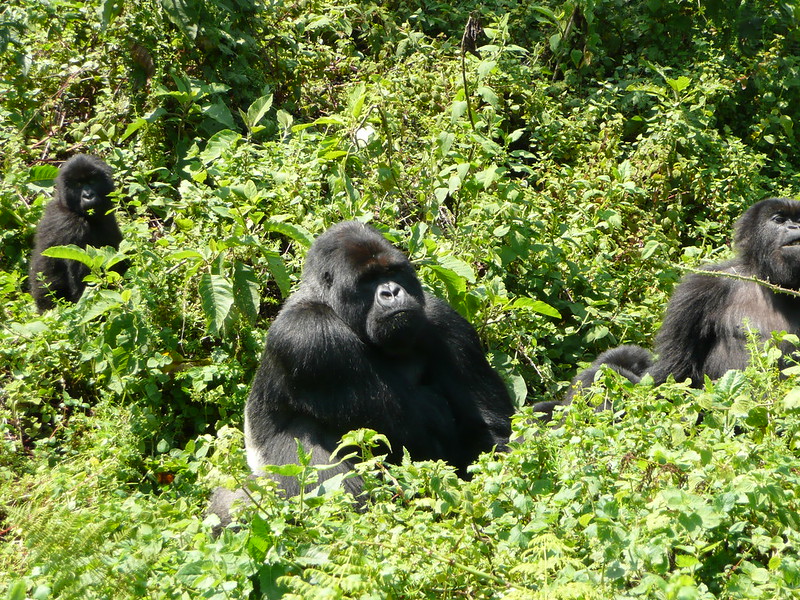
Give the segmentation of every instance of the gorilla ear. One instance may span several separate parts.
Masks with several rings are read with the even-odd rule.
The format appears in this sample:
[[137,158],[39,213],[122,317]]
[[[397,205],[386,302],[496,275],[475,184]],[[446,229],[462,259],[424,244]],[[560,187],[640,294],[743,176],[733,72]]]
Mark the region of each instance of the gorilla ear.
[[329,271],[324,271],[322,275],[322,281],[325,286],[329,288],[333,286],[333,278],[334,280],[333,274]]

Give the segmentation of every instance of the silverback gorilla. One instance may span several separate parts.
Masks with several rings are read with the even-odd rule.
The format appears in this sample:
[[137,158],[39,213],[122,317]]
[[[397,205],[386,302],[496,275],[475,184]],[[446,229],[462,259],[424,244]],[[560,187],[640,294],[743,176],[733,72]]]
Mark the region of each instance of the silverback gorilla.
[[[260,367],[254,380],[245,411],[245,440],[248,463],[254,474],[262,474],[263,465],[295,463],[297,459],[296,438],[313,457],[313,464],[326,464],[343,434],[355,428],[371,428],[386,436],[391,444],[390,462],[398,462],[405,447],[413,460],[442,459],[456,467],[461,477],[480,453],[496,447],[504,449],[510,434],[511,399],[502,380],[488,364],[474,328],[446,303],[423,291],[409,260],[373,227],[351,221],[336,224],[318,238],[308,252],[299,289],[291,295],[270,328]],[[289,496],[299,493],[296,479],[280,478],[283,489]],[[361,481],[347,478],[344,487],[354,494],[361,492]],[[327,478],[351,468],[346,463],[322,475]]]
[[[114,216],[109,211],[113,208],[108,196],[114,188],[111,168],[102,160],[93,156],[80,154],[72,157],[62,165],[56,178],[54,197],[48,204],[43,217],[37,226],[29,276],[30,290],[39,311],[43,312],[55,306],[55,298],[77,303],[85,288],[84,278],[89,272],[89,268],[77,261],[43,256],[41,252],[53,246],[74,244],[80,248],[110,246],[118,249],[122,236]],[[117,270],[124,270],[124,265],[120,262]]]
[[[630,373],[630,364],[624,361],[628,353],[613,354],[626,347],[635,353],[647,353],[643,349],[632,346],[623,346],[603,355],[586,371],[579,374],[574,381],[579,385],[592,382],[586,375],[591,371],[592,378],[602,362],[636,382],[645,372],[652,376],[656,384],[664,383],[670,375],[680,382],[689,379],[694,387],[702,386],[706,374],[712,379],[720,378],[727,370],[745,368],[750,360],[746,345],[748,327],[764,341],[776,330],[800,335],[800,298],[787,293],[775,291],[755,282],[730,277],[699,274],[690,274],[684,278],[674,292],[656,339],[657,359],[653,365],[639,368]],[[756,203],[741,216],[735,226],[736,257],[729,261],[706,267],[706,270],[743,277],[754,277],[789,290],[800,291],[800,202],[785,198],[772,198]]]

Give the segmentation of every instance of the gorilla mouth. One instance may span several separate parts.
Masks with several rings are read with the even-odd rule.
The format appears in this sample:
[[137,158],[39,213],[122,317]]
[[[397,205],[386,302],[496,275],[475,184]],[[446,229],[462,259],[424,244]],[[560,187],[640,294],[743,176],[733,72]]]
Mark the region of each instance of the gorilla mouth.
[[797,238],[788,242],[783,245],[784,248],[796,248],[800,247],[800,237]]

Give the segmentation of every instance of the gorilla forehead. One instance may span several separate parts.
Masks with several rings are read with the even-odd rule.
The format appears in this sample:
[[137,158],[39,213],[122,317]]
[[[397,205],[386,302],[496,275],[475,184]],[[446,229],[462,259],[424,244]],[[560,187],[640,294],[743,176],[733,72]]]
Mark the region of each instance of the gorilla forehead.
[[76,182],[96,177],[105,178],[110,185],[113,181],[112,177],[113,173],[112,168],[96,156],[79,154],[72,157],[63,164],[57,177],[57,182],[63,183],[65,178],[72,182]]
[[346,268],[362,273],[374,270],[383,270],[399,264],[408,264],[407,259],[403,253],[388,242],[378,230],[368,225],[355,221],[346,221],[334,225],[318,237],[308,252],[304,273],[309,277],[322,272]]

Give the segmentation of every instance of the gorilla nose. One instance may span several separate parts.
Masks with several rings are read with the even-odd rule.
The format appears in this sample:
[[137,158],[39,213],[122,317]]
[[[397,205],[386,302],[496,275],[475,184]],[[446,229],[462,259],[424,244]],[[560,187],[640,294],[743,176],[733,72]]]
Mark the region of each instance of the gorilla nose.
[[396,283],[392,282],[387,282],[379,285],[376,291],[376,299],[379,304],[383,306],[391,306],[403,300],[405,295],[405,291],[403,287]]

